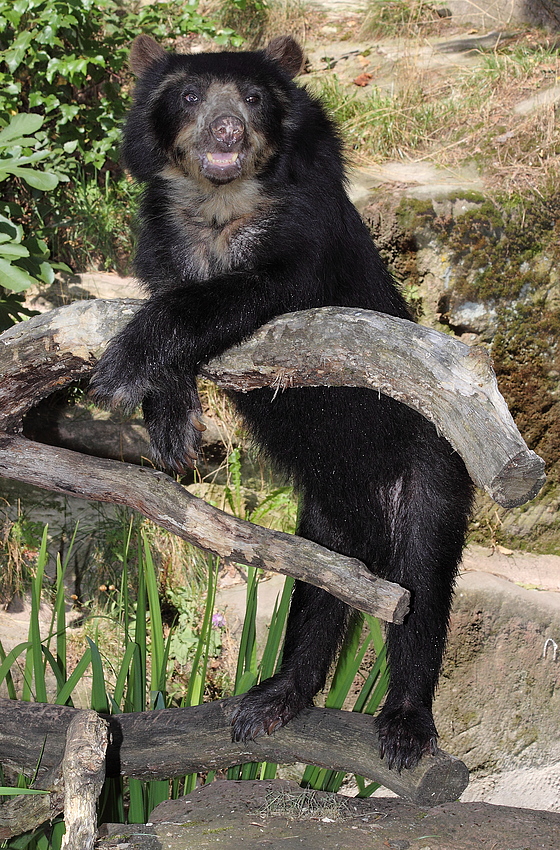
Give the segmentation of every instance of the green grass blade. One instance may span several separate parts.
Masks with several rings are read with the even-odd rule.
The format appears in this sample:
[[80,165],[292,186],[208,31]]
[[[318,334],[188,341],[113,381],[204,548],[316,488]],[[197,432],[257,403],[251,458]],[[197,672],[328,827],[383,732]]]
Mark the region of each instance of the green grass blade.
[[294,582],[294,579],[289,577],[285,580],[280,600],[275,605],[269,628],[266,644],[263,653],[260,665],[260,681],[269,678],[279,668],[281,661],[281,653],[282,639],[289,610]]
[[170,784],[168,780],[154,780],[146,783],[147,787],[147,797],[146,802],[147,804],[146,819],[148,819],[150,814],[157,805],[168,800],[170,796]]
[[92,681],[91,698],[91,708],[96,711],[103,713],[109,713],[109,704],[107,696],[104,672],[101,657],[97,646],[88,636],[87,639],[91,654]]
[[325,702],[325,707],[341,709],[363,660],[365,653],[371,642],[370,634],[362,641],[363,619],[358,617],[352,628],[345,646],[339,658],[335,671],[330,689]]
[[91,663],[92,657],[91,650],[88,646],[84,652],[80,660],[73,671],[59,691],[56,698],[55,703],[61,705],[69,704],[71,695],[83,676],[87,668]]
[[248,681],[247,673],[253,673],[253,684],[256,679],[257,672],[256,665],[256,623],[258,579],[257,570],[251,566],[247,568],[246,610],[239,649],[234,692],[236,695],[245,692],[242,688],[242,684]]
[[355,775],[355,779],[358,786],[359,792],[357,796],[360,798],[365,798],[369,797],[380,787],[380,783],[372,782],[367,784],[365,778],[356,774]]
[[128,823],[146,823],[146,811],[144,789],[144,784],[139,780],[131,777],[128,782],[129,795],[130,799],[128,815]]
[[125,645],[128,645],[130,638],[129,632],[130,620],[130,604],[128,582],[129,573],[128,566],[130,546],[133,528],[133,517],[131,517],[128,526],[127,534],[123,535],[122,571],[121,576],[121,609],[123,621],[123,625]]
[[[379,655],[376,660],[365,681],[358,696],[355,704],[353,710],[358,712],[373,713],[369,708],[368,704],[371,694],[375,692],[374,687],[385,670],[387,665],[386,662],[386,648],[383,646]],[[383,694],[381,694],[380,699],[382,698]]]
[[65,825],[64,821],[60,820],[54,824],[51,833],[50,842],[48,846],[48,850],[61,850],[63,836],[65,835]]
[[209,556],[207,564],[208,568],[207,591],[205,610],[192,666],[192,671],[186,698],[186,706],[199,705],[203,700],[208,661],[208,656],[212,626],[212,618],[214,609],[217,584],[217,579],[219,564],[219,559]]
[[114,689],[113,698],[116,705],[120,707],[123,703],[124,692],[129,674],[131,665],[136,654],[138,654],[138,646],[132,642],[127,645],[121,664]]
[[145,575],[142,545],[140,538],[138,544],[138,584],[134,640],[138,648],[138,662],[133,665],[132,688],[133,711],[144,711],[146,707],[147,653],[147,605]]
[[159,585],[156,571],[146,533],[142,529],[143,555],[142,567],[144,572],[150,615],[151,657],[151,667],[150,688],[151,694],[161,690],[165,690],[166,672],[164,668],[164,662],[165,651],[159,594]]
[[59,693],[65,683],[65,678],[64,671],[61,669],[57,659],[56,660],[47,646],[43,646],[42,651],[55,677],[57,686],[57,693]]
[[17,788],[2,786],[0,786],[0,796],[7,796],[30,795],[35,795],[48,794],[49,791],[35,789],[21,788]]
[[45,668],[41,646],[41,638],[39,621],[41,597],[44,569],[47,559],[47,545],[48,525],[44,525],[42,539],[37,559],[36,572],[31,585],[31,609],[28,639],[30,646],[26,656],[24,680],[22,691],[22,700],[31,701],[31,682],[35,682],[35,701],[46,703],[47,699],[45,676]]
[[0,685],[10,673],[11,667],[19,656],[30,649],[30,645],[29,642],[23,642],[13,647],[5,657],[0,666]]
[[[4,677],[0,676],[0,683],[5,679],[7,691],[8,691],[8,698],[13,700],[17,700],[17,693],[13,679],[10,668],[8,669]],[[6,654],[1,641],[0,642],[0,664],[3,664],[6,660]]]
[[[57,556],[57,575],[56,592],[54,612],[56,619],[56,649],[57,661],[62,671],[65,678],[67,674],[67,655],[66,632],[65,591],[64,580],[66,565],[68,561],[69,552],[63,566],[61,562],[60,555]],[[76,533],[75,529],[72,543]]]

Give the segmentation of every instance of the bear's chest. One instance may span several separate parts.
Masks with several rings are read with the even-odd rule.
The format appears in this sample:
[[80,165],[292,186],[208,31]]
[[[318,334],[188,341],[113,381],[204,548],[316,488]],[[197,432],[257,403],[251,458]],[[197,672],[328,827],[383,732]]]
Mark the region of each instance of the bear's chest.
[[248,270],[254,267],[257,253],[268,226],[268,219],[266,215],[248,215],[222,225],[211,225],[200,219],[190,219],[185,226],[188,236],[182,258],[183,270],[188,276],[203,280],[218,275],[241,269]]
[[249,270],[253,268],[263,239],[272,224],[274,201],[265,195],[259,182],[254,179],[244,179],[222,186],[201,188],[175,169],[167,168],[164,173],[168,187],[168,197],[175,234],[173,245],[175,261],[184,277],[205,280],[217,274],[223,274],[236,270]]

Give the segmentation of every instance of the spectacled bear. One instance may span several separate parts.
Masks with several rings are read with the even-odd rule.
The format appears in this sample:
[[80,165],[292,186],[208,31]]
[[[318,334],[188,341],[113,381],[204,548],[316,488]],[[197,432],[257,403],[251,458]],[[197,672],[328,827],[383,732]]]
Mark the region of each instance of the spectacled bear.
[[[290,37],[275,38],[264,51],[184,55],[168,52],[145,34],[133,41],[130,64],[139,78],[124,133],[123,158],[133,177],[144,184],[135,271],[151,295],[124,330],[111,341],[94,374],[92,394],[104,404],[142,405],[156,463],[178,473],[194,465],[200,439],[199,401],[195,378],[200,365],[250,336],[260,326],[280,314],[328,305],[370,309],[409,319],[408,309],[346,192],[341,138],[318,100],[293,82],[304,62],[301,47]],[[462,460],[426,419],[403,404],[366,388],[291,388],[277,394],[269,387],[231,396],[254,437],[277,468],[290,475],[302,500],[297,534],[340,553],[360,559],[376,574],[410,589],[413,607],[404,624],[387,627],[390,688],[377,722],[381,755],[397,770],[414,767],[423,754],[435,752],[437,736],[431,709],[444,649],[454,580],[461,554],[473,489]],[[316,587],[297,582],[291,603],[280,671],[245,694],[233,719],[233,739],[240,742],[278,729],[314,701],[341,644],[352,612],[345,604]]]

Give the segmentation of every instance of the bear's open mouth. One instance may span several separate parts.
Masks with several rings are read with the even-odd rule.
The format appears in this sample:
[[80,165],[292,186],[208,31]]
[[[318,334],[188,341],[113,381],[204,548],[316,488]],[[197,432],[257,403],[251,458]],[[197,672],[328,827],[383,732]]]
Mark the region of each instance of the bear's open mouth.
[[239,155],[238,152],[213,152],[215,153],[206,152],[206,158],[212,165],[225,168],[234,164],[237,160]]
[[201,157],[201,173],[210,181],[217,184],[229,183],[240,176],[244,159],[244,153],[239,151],[215,151],[213,152],[205,152]]

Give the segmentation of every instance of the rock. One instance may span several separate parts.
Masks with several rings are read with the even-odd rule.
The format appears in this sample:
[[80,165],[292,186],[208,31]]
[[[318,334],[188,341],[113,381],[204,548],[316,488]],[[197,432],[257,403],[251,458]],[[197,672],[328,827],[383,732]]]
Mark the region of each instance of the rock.
[[335,794],[303,790],[296,783],[283,780],[221,780],[195,789],[185,797],[162,803],[152,812],[151,823],[145,826],[109,824],[101,828],[96,850],[124,847],[128,850],[177,850],[219,847],[275,848],[319,850],[360,846],[364,850],[406,850],[413,847],[423,850],[478,850],[482,847],[519,848],[526,850],[556,850],[560,844],[560,815],[478,803],[452,803],[425,810],[399,800],[343,798]]
[[471,333],[482,336],[486,340],[490,339],[496,327],[497,311],[493,304],[486,302],[476,302],[468,300],[460,295],[452,294],[447,309],[440,316],[440,320],[449,326],[456,334],[461,335],[467,333]]
[[126,298],[145,298],[146,294],[137,280],[131,277],[123,278],[114,273],[94,272],[88,272],[74,275],[60,274],[51,286],[38,285],[32,286],[26,291],[25,306],[42,313],[75,301],[97,298],[107,299]]
[[545,27],[555,30],[560,30],[560,8],[556,0],[475,0],[446,0],[445,6],[450,10],[453,21],[460,24],[471,24],[482,28],[491,29],[516,23],[522,23]]
[[[559,641],[560,596],[558,592],[522,587],[501,576],[507,573],[528,584],[538,582],[538,574],[524,573],[522,564],[530,559],[517,554],[486,557],[478,549],[474,558],[465,558],[477,570],[462,573],[458,583],[451,621],[450,637],[435,705],[435,715],[442,748],[465,761],[471,772],[471,782],[461,799],[504,803],[506,786],[508,804],[560,811],[560,782],[554,781],[560,761],[560,659],[555,641]],[[549,564],[552,586],[560,587],[560,557],[552,558]],[[534,770],[533,788],[540,792],[527,799],[528,778]],[[538,776],[548,779],[546,787],[536,786]],[[478,571],[481,567],[498,571],[500,576]],[[546,569],[543,562],[544,581],[547,585]]]

